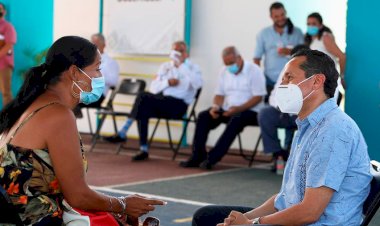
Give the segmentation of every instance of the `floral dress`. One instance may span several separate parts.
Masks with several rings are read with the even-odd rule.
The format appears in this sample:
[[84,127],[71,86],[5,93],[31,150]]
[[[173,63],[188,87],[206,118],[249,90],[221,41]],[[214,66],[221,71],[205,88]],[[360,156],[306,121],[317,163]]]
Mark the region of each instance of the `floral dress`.
[[[42,220],[50,225],[48,222],[54,222],[56,226],[58,221],[62,225],[62,205],[63,195],[53,169],[50,158],[48,149],[29,149],[16,146],[11,144],[12,139],[21,127],[41,109],[57,103],[53,102],[46,105],[34,111],[20,124],[11,137],[8,143],[0,148],[0,184],[7,192],[18,212],[24,224],[29,225],[38,223]],[[87,162],[84,156],[82,142],[80,141],[84,165],[87,167]]]

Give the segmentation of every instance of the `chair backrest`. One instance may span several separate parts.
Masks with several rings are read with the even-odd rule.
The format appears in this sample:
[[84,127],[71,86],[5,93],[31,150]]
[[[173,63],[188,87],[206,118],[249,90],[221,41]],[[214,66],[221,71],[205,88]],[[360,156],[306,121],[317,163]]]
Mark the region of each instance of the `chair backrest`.
[[196,114],[195,109],[197,104],[199,100],[200,95],[202,90],[202,88],[199,88],[196,93],[194,99],[193,104],[192,102],[192,107],[191,107],[189,115],[187,119],[187,121],[191,121],[193,117],[195,122],[196,120]]
[[144,91],[146,86],[146,82],[144,80],[138,79],[134,79],[126,78],[128,79],[123,79],[118,86],[112,93],[107,104],[107,108],[108,108],[112,107],[112,103],[114,99],[117,94],[132,95],[138,95],[139,93]]
[[373,176],[373,178],[371,182],[371,187],[370,192],[367,198],[364,203],[363,211],[364,219],[361,225],[362,226],[367,226],[377,211],[380,206],[380,163],[376,161],[372,160],[371,163],[371,173]]
[[12,202],[10,198],[1,185],[0,188],[0,225],[5,224],[14,224],[18,226],[19,225],[23,225],[23,224],[19,216],[16,211],[15,207],[14,207]]
[[117,91],[118,94],[132,95],[136,95],[145,90],[146,83],[144,80],[138,79],[123,79],[119,85]]

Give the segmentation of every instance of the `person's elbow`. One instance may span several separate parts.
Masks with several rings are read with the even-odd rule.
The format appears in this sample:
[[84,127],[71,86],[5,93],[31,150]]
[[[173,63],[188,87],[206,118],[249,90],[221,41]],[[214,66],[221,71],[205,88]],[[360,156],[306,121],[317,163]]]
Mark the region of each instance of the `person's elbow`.
[[321,215],[316,213],[313,213],[307,216],[305,216],[306,218],[304,220],[304,224],[308,225],[316,222],[319,220]]

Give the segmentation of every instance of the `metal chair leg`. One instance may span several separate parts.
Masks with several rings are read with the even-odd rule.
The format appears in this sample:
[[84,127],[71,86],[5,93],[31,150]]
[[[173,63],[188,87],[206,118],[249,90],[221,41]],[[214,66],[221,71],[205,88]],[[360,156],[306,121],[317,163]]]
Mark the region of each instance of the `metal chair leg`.
[[93,131],[92,127],[91,120],[89,112],[89,108],[86,108],[88,122],[89,124],[90,134],[93,135]]
[[118,130],[116,120],[116,116],[114,115],[112,115],[113,123],[115,134],[115,136],[118,132]]
[[105,120],[106,116],[107,115],[103,114],[100,119],[95,134],[93,136],[92,140],[92,144],[89,151],[91,152],[94,148],[96,144],[99,137],[100,137],[99,135],[102,127]]
[[165,122],[166,120],[166,124],[168,135],[170,148],[172,149],[173,152],[175,150],[173,146],[173,143],[170,130],[169,122],[170,121],[166,119]]
[[181,136],[178,144],[174,150],[174,153],[172,159],[174,161],[178,153],[180,148],[181,148],[182,141],[184,138],[186,134],[186,131],[189,123],[187,120],[184,125],[184,128],[183,128]]
[[123,149],[123,144],[121,144],[123,143],[119,144],[116,150],[116,154],[118,155],[121,151],[122,147]]
[[242,143],[240,133],[237,135],[238,139],[239,150],[241,157],[242,155],[244,159],[245,157],[245,153],[244,155],[243,150]]
[[160,121],[162,119],[158,118],[155,126],[150,139],[148,145],[149,146],[151,146],[151,144],[153,141],[154,136],[157,129]]
[[258,138],[256,143],[255,148],[253,151],[249,164],[249,167],[251,167],[253,163],[256,153],[257,155],[257,150],[260,142],[262,138],[261,133]]

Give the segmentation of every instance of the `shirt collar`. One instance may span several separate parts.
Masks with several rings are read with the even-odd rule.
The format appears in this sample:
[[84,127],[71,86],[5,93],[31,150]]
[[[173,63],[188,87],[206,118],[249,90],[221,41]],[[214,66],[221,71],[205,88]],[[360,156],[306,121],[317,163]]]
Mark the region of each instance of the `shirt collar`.
[[329,98],[312,112],[308,117],[303,120],[300,120],[298,117],[296,120],[297,125],[300,126],[304,125],[304,124],[308,123],[313,127],[315,126],[324,119],[327,114],[332,110],[337,108],[339,106],[337,106],[335,98]]
[[243,60],[243,68],[241,72],[239,73],[245,73],[243,74],[247,73],[248,67],[248,63],[247,62]]
[[[285,25],[284,30],[284,31],[281,35],[288,34],[288,25]],[[273,23],[272,28],[273,32],[275,32],[275,33],[280,35],[275,29],[275,25]]]

